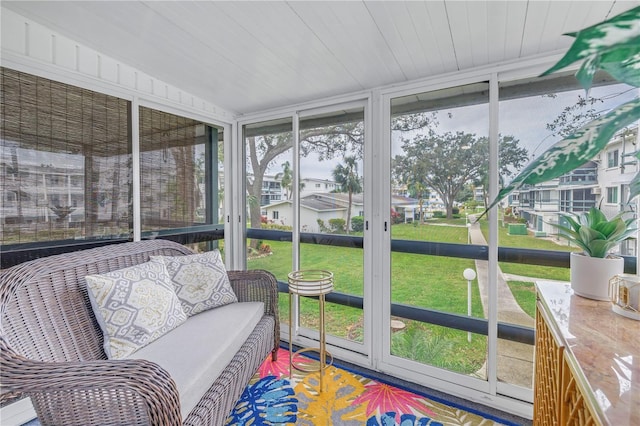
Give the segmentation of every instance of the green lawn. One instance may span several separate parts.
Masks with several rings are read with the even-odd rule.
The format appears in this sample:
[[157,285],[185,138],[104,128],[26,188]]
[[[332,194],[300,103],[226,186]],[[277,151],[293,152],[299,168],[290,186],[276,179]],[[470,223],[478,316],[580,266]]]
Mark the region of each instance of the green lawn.
[[527,314],[533,318],[535,317],[535,307],[536,303],[535,288],[534,284],[531,282],[514,281],[510,281],[508,284],[513,295],[520,306]]
[[[462,276],[464,268],[474,268],[474,260],[434,256],[429,256],[394,252],[391,256],[391,298],[393,302],[467,315],[467,283]],[[486,336],[473,335],[472,342],[467,343],[467,333],[451,329],[403,319],[406,325],[404,330],[393,333],[391,345],[393,354],[466,374],[472,374],[483,366],[486,356]],[[300,253],[301,269],[325,269],[334,272],[336,292],[363,295],[363,250],[355,248],[302,244]],[[445,242],[467,244],[467,231],[464,218],[447,221],[443,219],[431,220],[424,224],[394,224],[391,230],[393,239]],[[328,333],[355,341],[362,341],[363,315],[360,309],[331,304],[326,304],[326,328]],[[292,270],[292,242],[268,241],[272,251],[270,255],[248,261],[249,269],[268,269],[281,281],[286,282],[288,273]],[[552,268],[521,264],[500,263],[504,272],[547,279],[568,280],[569,268]],[[540,248],[558,250],[564,249],[555,243],[530,236],[510,236],[501,228],[500,241],[503,246]],[[535,293],[531,282],[509,282],[514,296],[525,312],[533,317],[535,306]],[[305,327],[318,328],[318,301],[303,298],[301,305],[301,322]],[[484,317],[478,286],[474,285],[472,289],[472,316]],[[289,309],[288,294],[281,294],[279,302],[281,320],[285,325],[288,321]],[[373,291],[382,291],[374,286]]]
[[447,221],[446,219],[429,219],[426,223],[421,225],[416,222],[412,224],[396,224],[391,227],[391,234],[393,239],[406,240],[416,240],[423,241],[442,242],[467,244],[467,230],[465,224],[465,219],[455,219]]
[[[511,247],[561,251],[578,251],[577,247],[570,247],[560,240],[550,240],[546,238],[540,238],[534,237],[530,232],[527,236],[521,235],[508,235],[508,227],[498,227],[498,237],[499,245],[503,247]],[[544,279],[564,281],[569,281],[570,277],[570,273],[569,268],[553,267],[533,265],[518,263],[500,262],[499,266],[504,273]],[[488,222],[482,219],[479,224],[486,239],[488,239]]]

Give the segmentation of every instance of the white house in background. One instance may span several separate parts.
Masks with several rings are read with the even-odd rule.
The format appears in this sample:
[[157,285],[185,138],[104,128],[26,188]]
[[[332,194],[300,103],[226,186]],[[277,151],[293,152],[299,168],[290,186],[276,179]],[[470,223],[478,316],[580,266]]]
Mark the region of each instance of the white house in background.
[[301,185],[300,194],[301,197],[305,197],[312,194],[323,193],[329,193],[336,190],[340,190],[340,185],[333,180],[313,178],[300,178]]
[[[321,233],[318,219],[322,220],[328,228],[330,219],[341,218],[346,221],[349,201],[347,193],[314,193],[302,197],[300,203],[300,228],[302,232]],[[270,222],[287,226],[293,226],[292,200],[283,200],[283,201],[271,204],[262,208],[262,213]],[[393,195],[391,201],[393,210],[400,214],[411,214],[412,210],[417,204],[417,200],[409,197]],[[351,217],[364,216],[364,207],[363,194],[352,194],[352,200]]]
[[[314,233],[321,232],[317,219],[322,219],[324,223],[328,228],[330,219],[341,218],[346,221],[348,208],[348,193],[314,193],[300,198],[300,228],[302,232],[310,232]],[[264,214],[270,222],[287,226],[293,226],[293,205],[291,200],[284,200],[284,201],[273,203],[262,208]],[[353,194],[352,199],[351,217],[360,216],[364,214],[363,194]]]

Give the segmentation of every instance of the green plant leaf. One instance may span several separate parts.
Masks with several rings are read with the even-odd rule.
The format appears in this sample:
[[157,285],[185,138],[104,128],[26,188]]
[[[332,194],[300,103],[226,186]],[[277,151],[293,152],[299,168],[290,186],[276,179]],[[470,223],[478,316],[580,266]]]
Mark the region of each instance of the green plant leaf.
[[[625,221],[621,220],[616,221],[616,229],[606,238],[611,241],[615,241],[616,244],[625,240],[637,232],[638,229],[636,228],[634,223],[629,223],[629,221]],[[635,222],[635,220],[631,219],[631,222]]]
[[564,227],[560,225],[553,225],[560,231],[558,235],[563,238],[581,248],[585,252],[589,251],[588,246],[584,244],[578,232],[573,231],[569,228]]
[[509,185],[502,189],[489,206],[478,219],[485,215],[495,205],[512,191],[526,185],[533,185],[557,178],[567,173],[589,161],[604,149],[609,141],[618,130],[632,123],[640,118],[640,98],[636,98],[617,107],[606,114],[590,122],[568,137],[556,143],[533,161],[514,178]]
[[605,236],[600,232],[592,228],[586,227],[588,226],[584,226],[580,228],[579,234],[582,240],[587,244],[588,244],[595,240],[604,240]]
[[590,227],[594,227],[599,224],[606,223],[607,219],[603,212],[596,208],[590,208],[586,216],[586,225]]
[[615,244],[609,241],[603,240],[595,240],[591,242],[589,256],[596,258],[606,258],[607,254]]
[[620,81],[635,87],[640,87],[640,36],[636,41],[636,45],[631,47],[621,48],[603,55],[600,60],[600,68],[608,72],[611,76]]
[[634,177],[630,183],[629,186],[630,190],[629,197],[627,201],[628,202],[629,202],[634,198],[639,195],[640,195],[640,172],[638,172]]
[[638,56],[640,52],[640,6],[612,18],[577,32],[565,34],[576,38],[567,53],[557,63],[542,74],[547,75],[566,67],[580,60],[586,60],[576,76],[586,91],[590,88],[595,71],[600,67],[610,72],[613,71],[612,76],[621,81],[639,87],[632,83],[638,79]]
[[578,232],[580,228],[582,225],[571,216],[569,215],[563,215],[563,216],[567,221],[570,225],[573,230],[573,231]]
[[593,229],[601,233],[606,237],[612,236],[619,226],[617,225],[623,225],[623,233],[624,231],[624,222],[620,221],[610,222],[599,223],[594,225]]

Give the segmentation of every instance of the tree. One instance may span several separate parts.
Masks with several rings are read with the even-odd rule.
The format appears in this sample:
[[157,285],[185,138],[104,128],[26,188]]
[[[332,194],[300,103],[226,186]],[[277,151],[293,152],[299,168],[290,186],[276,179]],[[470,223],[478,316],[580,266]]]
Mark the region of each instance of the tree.
[[339,164],[333,169],[332,174],[334,179],[340,186],[340,191],[348,193],[348,206],[346,224],[346,232],[349,233],[351,226],[351,214],[353,193],[358,193],[362,192],[361,180],[358,171],[358,167],[357,158],[354,156],[347,156],[343,159],[345,164]]
[[425,186],[422,182],[418,181],[412,181],[407,183],[410,196],[419,200],[419,218],[420,224],[424,224],[424,203],[425,197],[429,197],[430,193],[429,188]]
[[[269,165],[276,157],[291,148],[292,140],[290,132],[276,134],[247,137],[247,143],[248,157],[247,161],[251,166],[252,176],[248,176],[246,184],[248,193],[250,218],[251,228],[261,228],[260,201],[264,176]],[[251,243],[257,246],[257,241]]]
[[[317,154],[320,161],[345,156],[351,152],[358,159],[363,159],[364,133],[364,123],[360,120],[355,120],[314,128],[302,128],[300,132],[300,154],[303,158],[312,152]],[[247,179],[247,190],[249,199],[254,201],[249,203],[250,223],[252,228],[260,228],[260,204],[255,200],[260,200],[264,175],[272,162],[280,155],[292,148],[292,135],[290,131],[280,133],[246,137],[247,153],[247,169],[250,174]],[[417,113],[400,115],[392,118],[392,130],[404,133],[437,125],[436,113],[430,112]]]
[[[516,172],[522,168],[526,162],[528,157],[528,153],[526,149],[519,146],[519,140],[510,135],[503,136],[499,135],[499,187],[504,186],[505,179],[514,176]],[[483,200],[485,209],[488,205],[489,200],[487,190],[489,186],[489,181],[488,166],[482,169],[480,177],[474,183],[478,186],[482,186],[483,190]],[[488,154],[488,139],[483,141],[487,144],[486,151]]]
[[285,196],[287,200],[291,199],[293,179],[291,167],[289,161],[285,161],[282,165],[284,171],[276,174],[275,179],[281,179],[281,185],[285,192]]
[[[462,132],[438,134],[431,130],[428,135],[418,135],[412,140],[405,140],[402,147],[405,155],[396,156],[393,161],[393,172],[397,179],[406,184],[421,185],[430,188],[440,196],[446,207],[447,218],[452,218],[453,204],[466,185],[475,180],[486,179],[489,148],[488,138]],[[500,136],[500,172],[504,174],[513,173],[513,168],[517,168],[526,160],[527,154],[526,150],[518,146],[519,141],[512,136]]]

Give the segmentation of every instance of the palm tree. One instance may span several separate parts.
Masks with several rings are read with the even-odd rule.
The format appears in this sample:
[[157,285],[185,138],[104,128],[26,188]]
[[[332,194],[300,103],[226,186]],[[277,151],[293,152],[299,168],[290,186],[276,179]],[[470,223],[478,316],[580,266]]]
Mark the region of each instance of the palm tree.
[[354,156],[346,156],[344,159],[345,165],[339,164],[333,169],[332,174],[334,179],[340,186],[340,192],[348,192],[348,207],[346,225],[346,232],[349,233],[351,226],[351,219],[352,199],[353,193],[358,193],[362,192],[362,188],[360,176],[358,174],[358,167],[357,158]]
[[281,178],[281,185],[285,192],[286,200],[291,199],[293,178],[291,169],[289,161],[285,161],[282,165],[283,169],[283,172],[276,174],[275,179]]
[[419,222],[421,225],[424,224],[424,210],[423,212],[425,197],[429,197],[430,193],[426,186],[419,182],[414,182],[409,185],[410,194],[414,197],[419,199]]

